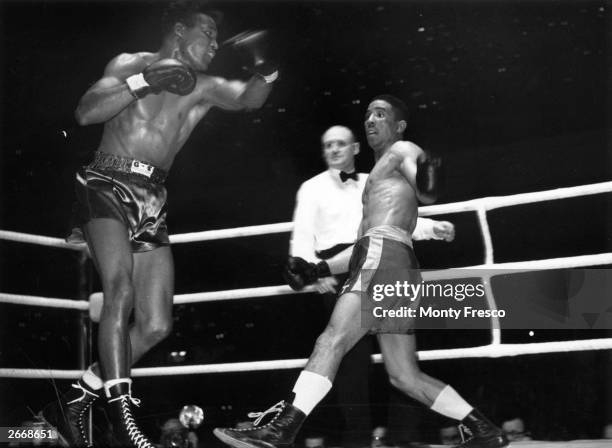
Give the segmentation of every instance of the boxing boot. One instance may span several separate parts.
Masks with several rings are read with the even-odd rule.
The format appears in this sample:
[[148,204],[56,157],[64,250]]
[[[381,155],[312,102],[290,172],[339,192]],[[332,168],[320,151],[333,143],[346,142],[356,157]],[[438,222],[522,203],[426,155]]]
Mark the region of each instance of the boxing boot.
[[509,442],[501,429],[497,427],[484,416],[480,411],[473,409],[461,422],[472,436],[467,440],[455,448],[498,448],[508,446]]
[[79,380],[72,384],[72,389],[59,397],[59,400],[48,403],[38,415],[38,418],[47,424],[57,429],[59,442],[62,446],[79,447],[89,447],[93,445],[89,428],[88,412],[94,402],[98,399],[99,395],[84,382]]
[[[257,419],[253,422],[254,426],[249,428],[215,428],[214,432],[215,436],[227,445],[237,448],[281,448],[292,447],[296,436],[307,415],[292,404],[282,401],[263,412],[255,413],[251,413],[247,416]],[[267,424],[257,426],[265,416],[272,413],[277,413]]]
[[156,448],[141,431],[135,421],[131,408],[132,404],[138,406],[141,401],[131,396],[131,379],[127,378],[122,378],[114,380],[108,381],[104,384],[107,400],[107,412],[113,428],[114,441],[118,446],[125,447],[150,448]]

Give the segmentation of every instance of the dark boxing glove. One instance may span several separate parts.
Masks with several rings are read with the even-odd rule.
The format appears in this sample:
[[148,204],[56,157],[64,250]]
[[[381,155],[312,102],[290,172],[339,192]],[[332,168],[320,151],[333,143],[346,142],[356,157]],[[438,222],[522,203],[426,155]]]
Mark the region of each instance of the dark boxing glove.
[[432,203],[437,200],[441,185],[441,172],[442,162],[439,157],[432,157],[426,153],[422,153],[417,160],[417,166],[416,181],[419,198],[423,203]]
[[246,55],[247,61],[247,66],[243,68],[252,73],[261,77],[267,83],[272,83],[279,77],[278,69],[278,65],[265,56],[268,45],[267,38],[267,31],[261,30],[259,31],[245,31],[227,40],[224,44],[229,44],[236,50],[241,52]]
[[279,73],[277,64],[270,61],[258,60],[255,65],[248,70],[257,75],[261,77],[267,83],[271,83],[275,81],[279,77]]
[[162,91],[166,91],[178,95],[183,96],[187,95],[193,91],[197,80],[197,76],[194,70],[182,63],[174,59],[163,59],[153,63],[144,69],[142,73],[130,76],[126,80],[128,87],[135,98],[139,99],[151,93],[157,94]]
[[327,277],[332,275],[328,265],[324,260],[318,263],[310,263],[299,257],[289,257],[288,262],[283,273],[283,275],[287,283],[293,290],[297,291],[302,290],[305,286],[314,283],[319,277]]

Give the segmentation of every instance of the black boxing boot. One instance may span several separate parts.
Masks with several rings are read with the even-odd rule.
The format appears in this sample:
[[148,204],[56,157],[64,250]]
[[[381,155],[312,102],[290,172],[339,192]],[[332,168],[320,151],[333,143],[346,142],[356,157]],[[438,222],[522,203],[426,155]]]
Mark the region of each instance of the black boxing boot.
[[496,426],[477,410],[473,409],[461,422],[472,436],[467,440],[455,448],[498,448],[508,446],[509,442],[502,430]]
[[104,386],[107,399],[107,408],[109,416],[113,429],[114,441],[118,446],[125,447],[150,448],[156,448],[141,431],[136,424],[131,408],[132,403],[138,407],[140,400],[131,397],[131,379],[127,378],[119,378],[121,379],[112,380],[105,382]]
[[98,399],[99,395],[83,381],[79,380],[72,384],[72,389],[60,396],[59,400],[47,404],[38,415],[39,419],[49,425],[57,429],[59,442],[63,446],[78,447],[88,447],[92,446],[92,441],[89,429],[88,412],[94,402]]
[[[306,414],[288,402],[282,401],[263,412],[248,414],[249,418],[257,418],[253,423],[254,426],[249,428],[214,428],[214,435],[223,442],[228,445],[237,448],[285,448],[292,447],[296,436],[302,424],[306,418]],[[257,426],[265,416],[272,413],[277,413],[267,424]]]

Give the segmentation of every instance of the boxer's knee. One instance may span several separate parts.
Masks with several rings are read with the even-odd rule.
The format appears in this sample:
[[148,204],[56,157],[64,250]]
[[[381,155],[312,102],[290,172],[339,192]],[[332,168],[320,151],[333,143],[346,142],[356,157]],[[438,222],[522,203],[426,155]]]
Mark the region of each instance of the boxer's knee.
[[117,275],[105,283],[103,290],[104,299],[103,302],[103,314],[123,315],[130,314],[134,300],[134,289],[128,275]]
[[170,335],[172,328],[172,319],[153,319],[137,325],[136,328],[142,338],[148,346],[153,346],[160,342]]

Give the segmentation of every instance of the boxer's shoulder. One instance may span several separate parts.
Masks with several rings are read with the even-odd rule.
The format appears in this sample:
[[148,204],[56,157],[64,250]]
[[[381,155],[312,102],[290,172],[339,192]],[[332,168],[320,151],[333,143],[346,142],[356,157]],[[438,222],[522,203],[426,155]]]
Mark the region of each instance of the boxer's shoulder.
[[114,74],[115,75],[120,75],[126,73],[132,73],[141,71],[157,59],[156,53],[144,52],[138,52],[136,53],[121,53],[110,60],[106,67],[105,72],[108,75]]
[[403,158],[408,157],[418,157],[423,151],[419,146],[412,142],[403,140],[395,142],[390,148],[389,151],[392,154],[399,156]]

